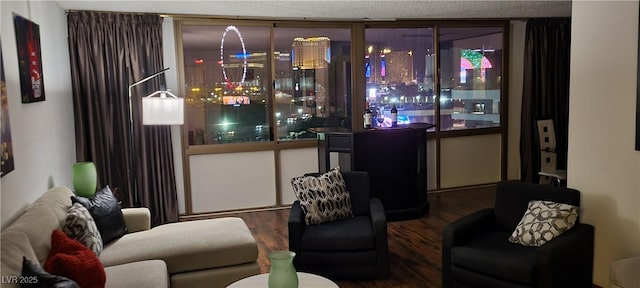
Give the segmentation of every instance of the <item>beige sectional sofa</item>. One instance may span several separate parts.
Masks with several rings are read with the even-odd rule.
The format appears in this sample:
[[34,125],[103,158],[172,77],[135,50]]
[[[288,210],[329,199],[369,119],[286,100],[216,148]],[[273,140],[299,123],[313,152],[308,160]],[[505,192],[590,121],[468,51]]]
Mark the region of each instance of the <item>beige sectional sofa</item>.
[[[145,208],[122,208],[128,231],[124,236],[107,244],[99,256],[100,260],[105,268],[107,279],[106,287],[133,287],[137,288],[182,287],[196,288],[201,287],[224,287],[237,280],[261,272],[257,263],[258,249],[254,238],[242,219],[229,217],[216,219],[173,223],[158,226],[151,229],[149,211]],[[72,204],[70,198],[74,193],[66,187],[57,187],[51,189],[40,197],[14,222],[1,232],[0,246],[2,287],[20,287],[10,276],[20,276],[23,256],[44,265],[50,249],[51,232],[55,229],[60,229],[67,210]]]

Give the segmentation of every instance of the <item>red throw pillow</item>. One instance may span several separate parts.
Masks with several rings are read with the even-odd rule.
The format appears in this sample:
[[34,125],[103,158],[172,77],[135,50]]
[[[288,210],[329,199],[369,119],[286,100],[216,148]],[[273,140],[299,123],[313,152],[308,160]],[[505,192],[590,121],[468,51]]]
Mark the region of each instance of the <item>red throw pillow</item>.
[[69,238],[62,230],[54,230],[51,237],[51,249],[43,269],[52,274],[63,276],[71,279],[78,283],[83,288],[105,288],[106,276],[104,267],[95,254],[88,248],[76,240]]

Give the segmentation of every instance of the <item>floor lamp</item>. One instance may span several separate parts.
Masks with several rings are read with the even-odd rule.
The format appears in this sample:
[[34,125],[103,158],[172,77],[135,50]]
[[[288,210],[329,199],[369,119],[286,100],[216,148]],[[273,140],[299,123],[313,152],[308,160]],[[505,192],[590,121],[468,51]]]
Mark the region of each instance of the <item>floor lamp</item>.
[[[177,96],[167,90],[158,90],[142,98],[142,121],[143,125],[183,125],[184,121],[184,99]],[[134,145],[134,124],[132,104],[132,88],[165,73],[169,68],[167,67],[162,70],[133,83],[128,87],[130,126],[130,149],[128,173],[133,181],[134,195],[134,206],[140,206],[137,188],[137,178],[134,172],[135,164]]]

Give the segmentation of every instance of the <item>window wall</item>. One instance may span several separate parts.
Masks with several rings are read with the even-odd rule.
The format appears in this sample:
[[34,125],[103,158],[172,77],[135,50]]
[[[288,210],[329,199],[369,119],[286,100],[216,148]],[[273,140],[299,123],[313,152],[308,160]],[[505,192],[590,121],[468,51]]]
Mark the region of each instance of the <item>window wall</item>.
[[[311,139],[316,137],[310,128],[321,127],[340,127],[351,129],[354,111],[362,111],[362,107],[352,107],[351,41],[354,31],[348,24],[345,28],[292,27],[265,22],[263,26],[214,24],[181,25],[187,109],[188,145],[203,145],[245,142]],[[364,78],[363,99],[372,107],[376,127],[389,127],[392,106],[397,107],[399,124],[422,122],[437,124],[440,131],[500,127],[500,111],[502,92],[503,27],[450,27],[386,28],[379,24],[364,29],[364,43],[358,43],[364,50],[364,67],[356,69]]]
[[325,22],[209,19],[184,18],[175,20],[179,75],[186,104],[186,118],[183,133],[186,214],[287,205],[295,200],[289,181],[293,177],[317,170],[317,140],[312,128],[333,127],[356,131],[362,130],[362,116],[367,102],[373,110],[376,130],[390,127],[390,109],[397,107],[399,125],[423,122],[435,124],[428,134],[428,190],[435,190],[492,183],[506,178],[506,130],[502,122],[505,99],[503,77],[504,39],[508,33],[508,21],[407,21],[385,22]]

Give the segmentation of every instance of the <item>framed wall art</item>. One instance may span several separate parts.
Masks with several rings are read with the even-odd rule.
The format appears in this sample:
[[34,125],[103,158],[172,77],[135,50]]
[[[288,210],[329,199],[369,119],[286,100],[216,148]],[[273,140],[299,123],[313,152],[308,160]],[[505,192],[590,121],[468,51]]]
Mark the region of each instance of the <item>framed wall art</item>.
[[27,103],[45,101],[45,94],[42,70],[41,51],[39,27],[36,23],[14,13],[13,14],[16,38],[19,66],[20,83],[22,103]]
[[8,98],[6,90],[6,85],[4,69],[1,46],[0,47],[0,92],[1,114],[0,124],[1,128],[0,141],[1,139],[0,148],[0,155],[1,167],[0,176],[4,176],[8,173],[14,170],[14,165],[11,133],[10,129],[9,114]]
[[638,43],[639,44],[638,49],[638,55],[637,79],[636,111],[635,144],[635,150],[640,151],[640,23],[639,21]]

